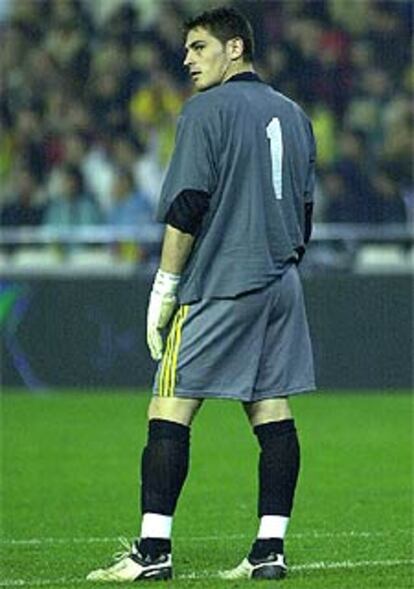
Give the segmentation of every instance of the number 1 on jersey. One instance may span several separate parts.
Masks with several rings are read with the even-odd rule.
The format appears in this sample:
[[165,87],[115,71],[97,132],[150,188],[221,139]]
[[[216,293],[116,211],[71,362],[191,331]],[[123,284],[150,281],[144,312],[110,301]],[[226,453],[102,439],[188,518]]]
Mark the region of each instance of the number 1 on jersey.
[[280,122],[278,118],[272,118],[271,122],[267,125],[266,130],[267,137],[270,141],[270,149],[272,168],[272,180],[276,199],[281,201],[282,197],[282,170],[283,148],[283,142]]

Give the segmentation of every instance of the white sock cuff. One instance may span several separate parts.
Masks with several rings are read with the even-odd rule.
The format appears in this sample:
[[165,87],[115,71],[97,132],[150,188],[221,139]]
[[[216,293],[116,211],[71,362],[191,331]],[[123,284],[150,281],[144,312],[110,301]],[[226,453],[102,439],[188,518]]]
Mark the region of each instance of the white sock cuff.
[[259,529],[257,537],[258,539],[277,538],[283,539],[285,536],[287,528],[289,521],[289,517],[270,515],[261,516]]
[[140,538],[157,538],[170,539],[171,537],[172,523],[173,517],[154,513],[145,513],[142,518],[141,527],[141,531]]

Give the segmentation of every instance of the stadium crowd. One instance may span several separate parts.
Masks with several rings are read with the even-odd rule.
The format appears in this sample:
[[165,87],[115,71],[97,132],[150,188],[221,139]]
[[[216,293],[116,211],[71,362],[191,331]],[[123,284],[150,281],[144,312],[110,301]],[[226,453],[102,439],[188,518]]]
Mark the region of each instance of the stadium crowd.
[[[151,226],[162,179],[174,140],[176,117],[192,91],[182,64],[181,20],[189,13],[218,3],[204,0],[173,1],[117,0],[98,2],[91,0],[3,0],[0,15],[0,196],[1,226],[42,225],[59,227],[106,224],[117,226]],[[412,5],[410,1],[390,2],[371,0],[254,1],[226,2],[244,11],[254,24],[257,42],[257,69],[263,79],[301,104],[313,120],[318,147],[317,221],[357,223],[413,222],[414,214],[414,193],[412,171],[413,106],[411,100],[414,75],[410,52],[412,33]]]

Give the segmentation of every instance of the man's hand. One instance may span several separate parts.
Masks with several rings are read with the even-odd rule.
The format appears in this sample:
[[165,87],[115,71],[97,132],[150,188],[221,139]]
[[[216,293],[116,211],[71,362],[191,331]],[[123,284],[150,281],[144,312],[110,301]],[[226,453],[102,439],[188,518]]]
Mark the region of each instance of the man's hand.
[[150,296],[147,314],[147,342],[151,355],[154,360],[160,360],[162,356],[163,348],[162,330],[168,325],[177,304],[176,293],[180,279],[180,275],[167,272],[159,269],[155,278]]

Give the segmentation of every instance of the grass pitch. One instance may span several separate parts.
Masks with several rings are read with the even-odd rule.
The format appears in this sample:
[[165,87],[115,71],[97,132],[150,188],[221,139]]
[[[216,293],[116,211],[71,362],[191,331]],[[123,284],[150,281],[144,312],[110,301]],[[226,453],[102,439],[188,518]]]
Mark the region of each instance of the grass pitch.
[[[149,395],[111,392],[95,394],[83,392],[49,394],[5,393],[2,398],[2,526],[0,587],[94,587],[83,579],[91,569],[110,563],[111,554],[118,549],[117,536],[133,537],[138,533],[139,457],[146,435],[146,411]],[[285,589],[343,589],[380,588],[395,589],[413,587],[413,460],[412,401],[409,394],[336,394],[325,392],[291,400],[301,438],[302,468],[293,517],[286,544],[290,573],[282,585]],[[256,532],[256,444],[238,403],[206,402],[194,424],[191,471],[179,505],[174,528],[175,580],[161,586],[206,588],[247,587],[246,581],[220,581],[215,575],[218,570],[235,565],[245,555]],[[263,581],[264,588],[275,583]]]

